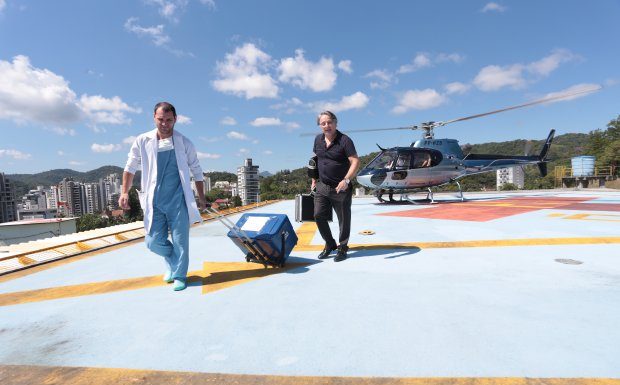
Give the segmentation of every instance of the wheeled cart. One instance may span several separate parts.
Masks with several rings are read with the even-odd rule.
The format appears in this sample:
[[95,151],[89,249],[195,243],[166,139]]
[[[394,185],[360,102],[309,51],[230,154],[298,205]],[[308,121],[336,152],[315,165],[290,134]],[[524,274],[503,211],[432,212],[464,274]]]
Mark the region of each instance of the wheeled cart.
[[249,213],[243,214],[236,224],[216,210],[209,208],[206,210],[217,216],[215,217],[229,229],[227,235],[246,255],[246,261],[249,262],[261,263],[265,266],[284,267],[286,260],[297,243],[298,238],[287,216],[283,214]]

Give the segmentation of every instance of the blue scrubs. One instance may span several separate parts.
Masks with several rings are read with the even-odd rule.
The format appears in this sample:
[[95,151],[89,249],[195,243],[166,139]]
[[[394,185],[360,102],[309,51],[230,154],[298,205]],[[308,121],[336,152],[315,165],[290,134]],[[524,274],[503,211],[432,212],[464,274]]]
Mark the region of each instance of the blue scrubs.
[[[147,247],[153,252],[164,257],[170,270],[172,279],[185,279],[187,274],[189,259],[189,217],[179,173],[174,149],[157,153],[157,182],[153,202],[153,219],[151,228],[145,239]],[[172,243],[168,238],[170,232]]]

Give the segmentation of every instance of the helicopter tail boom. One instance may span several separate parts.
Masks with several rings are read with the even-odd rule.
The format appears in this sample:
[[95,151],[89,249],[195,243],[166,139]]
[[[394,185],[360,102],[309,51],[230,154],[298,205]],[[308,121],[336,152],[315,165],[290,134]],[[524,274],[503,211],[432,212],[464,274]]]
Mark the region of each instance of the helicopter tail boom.
[[547,175],[547,165],[546,161],[547,155],[554,137],[555,131],[556,130],[552,129],[549,134],[547,139],[543,147],[539,156],[539,162],[537,163],[541,176],[544,177]]

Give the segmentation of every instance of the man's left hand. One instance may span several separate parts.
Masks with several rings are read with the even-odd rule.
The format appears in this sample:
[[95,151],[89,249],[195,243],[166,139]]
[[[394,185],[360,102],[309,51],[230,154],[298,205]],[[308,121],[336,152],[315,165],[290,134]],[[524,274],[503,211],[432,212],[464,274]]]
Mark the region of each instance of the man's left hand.
[[349,186],[349,184],[347,184],[345,180],[342,180],[337,186],[336,188],[336,192],[339,193],[347,190]]

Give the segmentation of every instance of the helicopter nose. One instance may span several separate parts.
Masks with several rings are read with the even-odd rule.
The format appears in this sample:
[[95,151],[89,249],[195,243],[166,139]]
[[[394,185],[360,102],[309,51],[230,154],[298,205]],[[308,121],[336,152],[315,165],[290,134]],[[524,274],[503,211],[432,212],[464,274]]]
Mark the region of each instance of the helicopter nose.
[[373,170],[365,169],[360,171],[357,177],[357,181],[361,184],[366,187],[372,188],[376,188],[380,186],[387,177],[387,173],[383,170]]

